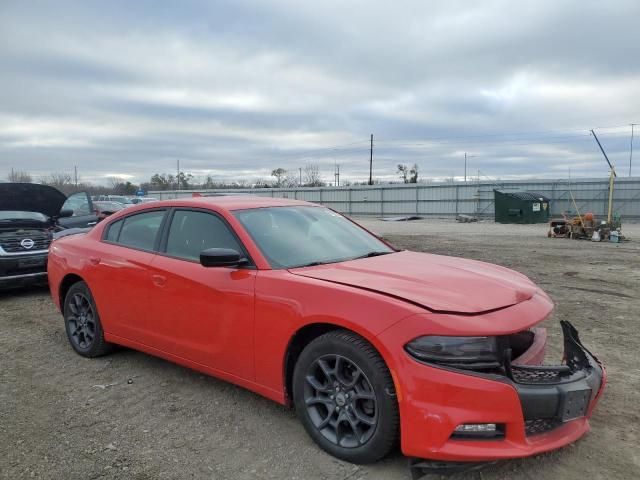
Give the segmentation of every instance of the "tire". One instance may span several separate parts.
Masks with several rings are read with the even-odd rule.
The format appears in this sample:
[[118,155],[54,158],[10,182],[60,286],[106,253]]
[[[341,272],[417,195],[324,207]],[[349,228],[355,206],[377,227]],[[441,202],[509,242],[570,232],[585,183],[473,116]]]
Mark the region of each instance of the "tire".
[[336,457],[346,461],[359,464],[372,463],[384,457],[396,446],[399,434],[399,411],[393,381],[385,362],[373,346],[360,336],[345,330],[334,330],[318,337],[307,345],[298,358],[294,371],[292,388],[296,413],[309,435],[322,449]]
[[104,340],[104,334],[95,302],[90,290],[85,282],[79,281],[70,287],[65,297],[63,309],[63,313],[67,337],[73,349],[81,356],[92,358],[104,355],[112,351],[113,345]]

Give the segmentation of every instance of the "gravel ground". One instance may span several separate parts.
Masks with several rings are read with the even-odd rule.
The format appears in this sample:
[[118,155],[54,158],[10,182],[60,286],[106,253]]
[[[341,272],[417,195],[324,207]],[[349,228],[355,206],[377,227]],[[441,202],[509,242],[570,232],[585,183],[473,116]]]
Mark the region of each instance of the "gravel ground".
[[[125,349],[99,359],[87,360],[73,353],[66,340],[61,319],[44,288],[31,288],[0,294],[0,478],[122,478],[145,479],[167,478],[389,479],[409,479],[405,458],[398,454],[374,465],[355,466],[332,458],[315,447],[291,411],[247,391],[156,358]],[[483,471],[457,475],[461,479],[561,479],[639,478],[640,373],[637,353],[640,348],[640,243],[606,244],[545,238],[545,226],[504,226],[491,223],[459,224],[444,221],[388,222],[365,219],[361,222],[399,247],[478,259],[504,265],[527,274],[552,296],[558,308],[548,323],[552,352],[559,353],[561,336],[556,320],[569,317],[581,332],[583,341],[606,363],[611,382],[592,420],[593,431],[574,445],[546,455],[487,466]],[[627,225],[624,234],[640,240],[640,225]]]

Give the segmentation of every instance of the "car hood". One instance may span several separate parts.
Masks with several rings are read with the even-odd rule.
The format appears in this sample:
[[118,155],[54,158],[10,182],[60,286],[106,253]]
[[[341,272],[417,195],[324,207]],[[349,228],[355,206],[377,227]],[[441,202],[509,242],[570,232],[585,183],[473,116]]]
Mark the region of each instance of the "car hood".
[[523,275],[503,267],[473,260],[415,252],[402,251],[392,254],[319,266],[290,269],[293,274],[351,286],[400,298],[433,311],[472,314],[494,310],[517,304],[531,298],[538,289],[528,278]]
[[58,215],[63,205],[66,200],[66,196],[58,190],[52,187],[44,185],[27,183],[0,183],[0,210],[11,211],[23,211],[38,212],[50,217]]

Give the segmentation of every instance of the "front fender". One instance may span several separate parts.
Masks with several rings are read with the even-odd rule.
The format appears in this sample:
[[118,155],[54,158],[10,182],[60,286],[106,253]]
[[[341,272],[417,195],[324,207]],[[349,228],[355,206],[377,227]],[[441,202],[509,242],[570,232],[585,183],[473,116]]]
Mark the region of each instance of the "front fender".
[[372,292],[360,289],[293,275],[283,270],[259,271],[256,281],[254,342],[256,382],[282,393],[282,403],[285,402],[284,372],[288,348],[292,338],[304,327],[315,324],[327,324],[353,331],[369,341],[381,354],[392,370],[392,360],[376,336],[405,317],[413,315],[424,310],[408,303]]

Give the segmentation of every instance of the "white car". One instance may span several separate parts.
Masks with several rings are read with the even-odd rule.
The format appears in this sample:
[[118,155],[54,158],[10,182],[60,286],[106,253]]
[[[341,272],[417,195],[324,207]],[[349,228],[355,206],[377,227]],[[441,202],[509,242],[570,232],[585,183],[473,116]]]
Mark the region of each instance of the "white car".
[[150,197],[136,197],[130,199],[133,204],[147,203],[154,202],[158,201],[158,199]]

